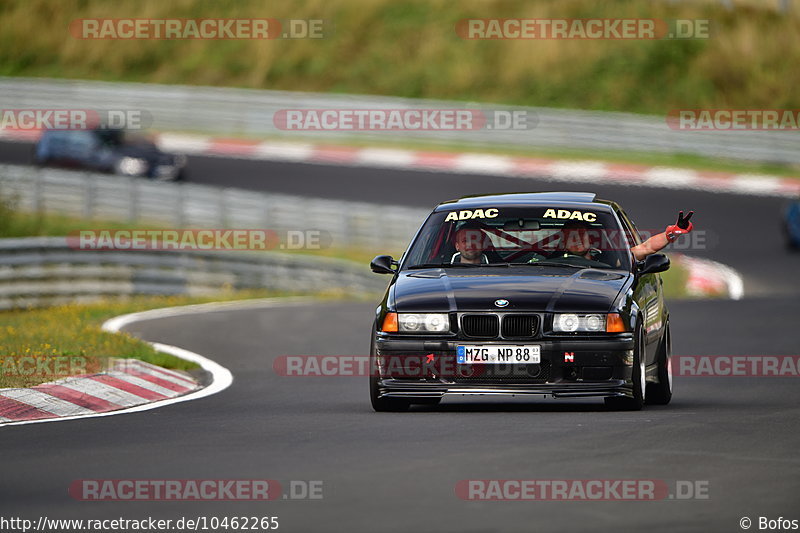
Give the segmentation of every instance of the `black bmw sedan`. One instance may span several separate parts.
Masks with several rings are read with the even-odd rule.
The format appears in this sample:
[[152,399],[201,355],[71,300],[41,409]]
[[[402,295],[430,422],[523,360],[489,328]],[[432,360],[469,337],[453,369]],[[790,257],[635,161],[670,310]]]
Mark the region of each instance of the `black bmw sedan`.
[[449,395],[543,395],[557,398],[602,397],[610,408],[640,410],[645,403],[666,404],[671,398],[669,314],[664,302],[659,273],[669,268],[668,257],[657,253],[637,262],[630,249],[642,242],[635,225],[615,202],[596,199],[593,193],[551,192],[466,197],[438,205],[418,231],[406,253],[397,261],[389,256],[377,256],[371,263],[372,271],[393,276],[377,310],[372,332],[370,390],[372,406],[377,411],[406,410],[412,404],[436,404]]

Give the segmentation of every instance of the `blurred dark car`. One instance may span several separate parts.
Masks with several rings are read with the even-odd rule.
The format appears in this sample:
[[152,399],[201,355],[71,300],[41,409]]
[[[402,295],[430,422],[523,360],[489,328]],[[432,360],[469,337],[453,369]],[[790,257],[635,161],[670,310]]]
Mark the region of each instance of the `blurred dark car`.
[[794,250],[800,249],[800,199],[789,204],[784,210],[783,223],[783,227],[787,248]]
[[33,161],[38,165],[82,169],[127,176],[146,177],[157,180],[178,181],[185,179],[186,156],[165,153],[144,135],[119,129],[90,129],[86,130],[45,130],[35,148]]

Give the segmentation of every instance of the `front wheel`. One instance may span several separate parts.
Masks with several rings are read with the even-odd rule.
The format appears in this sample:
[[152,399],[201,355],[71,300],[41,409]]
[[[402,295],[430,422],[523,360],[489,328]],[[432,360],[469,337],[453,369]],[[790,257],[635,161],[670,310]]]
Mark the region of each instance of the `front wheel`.
[[378,365],[374,364],[376,356],[375,340],[374,339],[375,324],[373,324],[373,331],[370,343],[370,371],[369,384],[371,405],[376,412],[402,412],[408,410],[411,402],[401,399],[380,397],[378,384],[379,376],[374,374],[378,372]]
[[400,412],[407,411],[410,406],[410,402],[403,399],[379,397],[378,385],[377,385],[379,377],[374,376],[370,376],[370,391],[371,405],[376,412]]
[[641,327],[637,327],[633,366],[631,379],[632,383],[632,397],[609,397],[604,399],[605,405],[609,408],[616,410],[636,411],[641,410],[644,404],[644,396],[646,388],[646,372],[644,360],[645,350],[645,342]]
[[670,403],[672,395],[672,375],[669,368],[671,353],[671,338],[668,322],[657,354],[658,368],[657,377],[659,383],[648,383],[646,391],[646,400],[648,404],[659,405],[666,405]]

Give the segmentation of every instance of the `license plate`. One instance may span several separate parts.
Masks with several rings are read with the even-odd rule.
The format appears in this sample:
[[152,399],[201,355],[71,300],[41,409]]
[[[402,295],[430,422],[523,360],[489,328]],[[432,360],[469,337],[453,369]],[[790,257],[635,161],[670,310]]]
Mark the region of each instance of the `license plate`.
[[457,345],[457,364],[537,364],[541,362],[541,347],[538,345]]

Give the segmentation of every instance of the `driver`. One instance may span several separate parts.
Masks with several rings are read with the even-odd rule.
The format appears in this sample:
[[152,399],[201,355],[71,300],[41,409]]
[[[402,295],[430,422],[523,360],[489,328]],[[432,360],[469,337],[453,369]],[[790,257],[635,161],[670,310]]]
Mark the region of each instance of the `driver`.
[[486,241],[488,238],[477,224],[466,224],[456,231],[454,238],[454,246],[457,251],[451,258],[451,264],[488,264],[489,260],[485,252],[488,247]]

